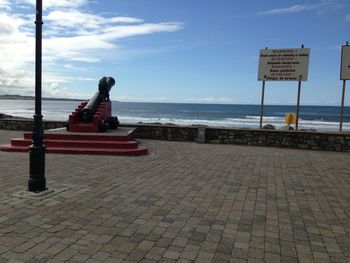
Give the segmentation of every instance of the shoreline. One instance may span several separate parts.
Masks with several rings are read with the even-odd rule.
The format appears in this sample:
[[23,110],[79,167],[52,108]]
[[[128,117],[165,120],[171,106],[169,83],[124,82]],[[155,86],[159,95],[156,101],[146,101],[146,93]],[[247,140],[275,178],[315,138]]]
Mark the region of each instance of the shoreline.
[[32,120],[32,118],[22,117],[14,116],[1,113],[0,114],[0,121],[1,119],[5,119],[20,120]]
[[[198,123],[194,122],[195,123],[175,123],[169,122],[149,121],[151,122],[141,121],[132,122],[126,121],[120,121],[124,126],[145,125],[167,126],[180,127],[200,127],[209,128],[220,129],[257,130],[261,130],[258,126],[258,124],[253,126],[246,125],[246,126],[235,125],[231,126],[219,125],[214,125]],[[263,126],[262,130],[284,131],[295,131],[294,125],[288,126],[284,124],[284,125],[270,123],[266,122]],[[326,129],[308,128],[301,126],[299,121],[299,131],[308,132],[331,133],[336,133],[339,131],[335,129]],[[14,121],[18,120],[19,121],[23,120],[26,121],[31,121],[34,119],[28,117],[14,116],[0,113],[0,120],[8,119]],[[67,123],[68,117],[67,116],[67,120],[63,120],[47,119],[43,118],[43,122],[54,123]],[[350,133],[350,129],[343,129],[343,132]],[[342,124],[350,124],[350,122],[345,122]]]
[[[0,95],[0,100],[35,100],[35,98],[34,96],[30,96],[12,95]],[[42,100],[55,101],[85,101],[87,100],[79,99],[61,98],[57,98],[43,97]]]
[[[152,104],[174,104],[197,105],[209,105],[232,106],[260,106],[259,102],[255,103],[219,103],[197,102],[185,102],[169,101],[165,102],[159,101],[123,101],[115,100],[111,99],[112,102],[121,103],[129,103]],[[0,100],[35,100],[34,96],[11,95],[0,95]],[[85,99],[65,98],[61,98],[43,97],[42,100],[45,101],[74,101],[78,102],[83,101],[88,101],[90,98]],[[334,107],[339,108],[342,106],[332,104],[328,105],[310,104],[304,104],[299,107]],[[296,107],[296,104],[264,104],[264,107],[279,107],[283,106]],[[350,105],[345,105],[344,108],[350,108]]]
[[[227,129],[256,129],[258,128],[250,127],[234,127],[216,126],[212,126],[201,124],[191,124],[183,125],[174,123],[148,122],[138,122],[134,123],[124,123],[124,125],[151,125],[162,126],[183,127],[197,127],[195,128],[201,127],[206,128]],[[266,123],[268,124],[263,125],[263,129],[266,130],[280,130],[284,131],[291,130],[293,131],[294,129],[292,126],[290,127],[287,126],[277,127],[275,125]],[[0,113],[0,120],[3,119],[19,120],[17,121],[23,120],[32,121],[33,119],[31,118],[21,117],[3,114],[4,113]],[[66,123],[65,121],[55,120],[47,120],[43,119],[43,122]],[[307,131],[318,132],[318,130],[314,129],[300,129],[300,131]]]

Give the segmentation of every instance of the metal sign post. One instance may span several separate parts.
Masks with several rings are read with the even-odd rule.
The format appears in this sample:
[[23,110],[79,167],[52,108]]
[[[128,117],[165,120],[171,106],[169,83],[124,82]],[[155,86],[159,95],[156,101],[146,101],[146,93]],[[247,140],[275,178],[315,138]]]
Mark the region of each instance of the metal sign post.
[[300,103],[301,87],[301,81],[299,81],[298,84],[298,90],[297,101],[297,105],[296,118],[295,129],[298,130],[299,115],[300,107]]
[[345,96],[346,84],[346,80],[343,80],[343,85],[342,94],[341,105],[340,122],[339,131],[342,132],[343,123],[344,115],[344,104]]
[[[300,108],[300,104],[301,88],[301,82],[302,76],[299,77],[298,86],[298,90],[297,101],[297,105],[296,118],[295,129],[298,130],[299,116]],[[301,48],[304,48],[304,44],[302,44]]]
[[[261,100],[260,117],[260,124],[259,126],[261,130],[263,126],[264,107],[264,103],[265,87],[265,83],[266,77],[265,75],[262,83],[262,95]],[[267,48],[269,47],[265,47],[265,50],[269,49]]]
[[42,0],[36,0],[36,46],[35,69],[35,107],[34,124],[32,136],[32,144],[29,148],[30,162],[30,174],[28,182],[28,191],[33,192],[40,192],[46,190],[45,167],[45,146],[43,143],[44,134],[42,120],[42,51]]
[[349,42],[347,40],[346,45],[345,44],[342,48],[341,67],[341,72],[340,79],[343,80],[343,84],[342,95],[341,103],[340,122],[339,131],[342,132],[343,121],[344,117],[344,104],[346,88],[346,80],[349,80],[350,78],[350,52],[348,51],[346,52],[345,50],[350,50]]
[[265,79],[262,83],[262,93],[261,104],[260,119],[260,129],[262,129],[263,120],[264,110],[264,102],[265,86]]

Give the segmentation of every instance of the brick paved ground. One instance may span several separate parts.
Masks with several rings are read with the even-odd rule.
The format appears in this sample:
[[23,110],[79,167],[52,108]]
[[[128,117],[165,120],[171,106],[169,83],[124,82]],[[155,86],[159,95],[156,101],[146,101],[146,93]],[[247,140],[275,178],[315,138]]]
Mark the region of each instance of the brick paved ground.
[[[138,157],[46,155],[47,165],[46,174],[49,188],[70,187],[67,191],[41,201],[11,197],[12,193],[26,188],[28,174],[28,154],[6,153],[0,151],[0,262],[220,262],[350,262],[350,154],[256,147],[249,147],[143,140],[150,150],[150,155]],[[7,142],[8,138],[22,135],[17,132],[0,131],[0,143]]]

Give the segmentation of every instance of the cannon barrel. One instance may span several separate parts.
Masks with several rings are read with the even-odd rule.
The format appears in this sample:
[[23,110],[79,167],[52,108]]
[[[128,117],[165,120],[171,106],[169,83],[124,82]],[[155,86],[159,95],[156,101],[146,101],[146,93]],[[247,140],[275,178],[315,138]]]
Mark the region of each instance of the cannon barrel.
[[98,107],[100,103],[100,95],[98,90],[88,102],[82,110],[81,109],[80,116],[81,120],[86,122],[90,120],[93,115]]
[[99,82],[99,87],[100,99],[103,100],[109,100],[109,93],[111,89],[115,84],[115,80],[111,77],[103,77]]
[[99,86],[98,90],[88,102],[82,110],[81,109],[80,115],[80,119],[85,122],[89,122],[96,111],[101,102],[106,100],[109,101],[109,93],[111,89],[115,84],[115,80],[111,77],[103,77],[99,82]]

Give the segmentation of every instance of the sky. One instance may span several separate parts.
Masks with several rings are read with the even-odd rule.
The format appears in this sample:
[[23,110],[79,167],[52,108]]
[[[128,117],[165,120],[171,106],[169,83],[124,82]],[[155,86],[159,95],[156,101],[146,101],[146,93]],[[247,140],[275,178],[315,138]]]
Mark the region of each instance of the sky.
[[[339,78],[341,47],[350,37],[350,0],[251,0],[245,1],[223,0],[49,0],[43,0],[43,96],[88,99],[97,89],[98,80],[104,76],[113,76],[117,83],[110,93],[111,100],[143,102],[217,103],[232,104],[259,104],[261,99],[261,83],[257,80],[259,57],[259,50],[265,48],[298,48],[302,44],[311,49],[308,81],[302,83],[301,105],[340,105],[342,82]],[[0,94],[34,95],[35,17],[35,0],[0,0]],[[265,104],[295,105],[297,97],[297,82],[266,82]],[[346,97],[346,105],[350,105],[350,90]]]

